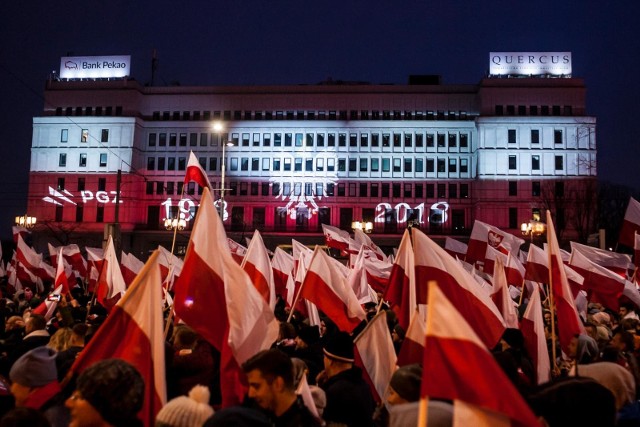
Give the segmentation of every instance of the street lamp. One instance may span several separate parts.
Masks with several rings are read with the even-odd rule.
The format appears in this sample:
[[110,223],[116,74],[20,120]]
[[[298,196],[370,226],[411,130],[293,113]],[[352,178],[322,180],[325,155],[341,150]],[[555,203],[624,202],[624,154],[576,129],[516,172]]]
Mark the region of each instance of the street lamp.
[[360,230],[368,234],[372,232],[373,230],[373,222],[353,221],[352,223],[352,228],[355,232],[355,230]]
[[184,219],[172,218],[165,218],[164,221],[164,225],[167,230],[176,230],[181,231],[185,229],[186,227],[186,220]]
[[15,222],[16,226],[24,227],[29,229],[34,227],[36,224],[36,217],[32,216],[29,216],[25,214],[26,215],[20,216],[16,216],[15,218]]
[[[225,187],[226,160],[225,147],[235,145],[230,141],[224,141],[220,140],[222,148],[221,176],[221,181],[219,207],[219,215],[224,224],[224,194],[227,189]],[[220,138],[222,136],[221,131],[223,130],[223,126],[220,122],[216,122],[213,126],[213,129],[220,134]]]
[[532,243],[534,238],[545,233],[546,231],[546,224],[539,221],[533,220],[528,221],[530,222],[522,223],[520,228],[521,232],[525,236],[529,236]]

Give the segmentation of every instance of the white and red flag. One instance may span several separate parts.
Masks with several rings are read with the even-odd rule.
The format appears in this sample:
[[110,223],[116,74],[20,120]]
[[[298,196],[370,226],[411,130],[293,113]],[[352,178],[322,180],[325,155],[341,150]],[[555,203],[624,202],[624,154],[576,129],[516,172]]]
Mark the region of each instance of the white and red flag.
[[163,329],[162,298],[160,271],[158,265],[158,250],[154,252],[124,295],[118,302],[97,332],[77,358],[70,370],[70,374],[79,374],[98,361],[111,358],[120,358],[132,364],[144,378],[145,392],[143,407],[139,415],[145,426],[153,426],[157,414],[167,400],[165,370],[165,345]]
[[630,255],[605,250],[594,247],[581,244],[572,241],[570,242],[572,253],[575,251],[579,251],[592,262],[608,269],[614,272],[624,278],[628,277],[628,274],[634,270],[634,265]]
[[325,238],[326,246],[337,249],[344,253],[349,253],[350,243],[351,239],[349,233],[336,227],[331,226],[326,224],[322,224],[323,233]]
[[[67,273],[67,269],[65,266],[65,260],[62,254],[62,249],[60,248],[58,253],[57,262],[57,267],[55,275],[55,281],[54,285],[56,288],[61,287],[61,294],[66,295],[70,294],[70,289],[76,284],[74,283],[70,288],[69,283],[69,277]],[[71,273],[71,269],[69,266],[69,273]]]
[[424,315],[417,309],[412,315],[410,324],[407,330],[398,355],[397,362],[398,366],[403,366],[411,364],[422,363],[423,359],[424,346],[426,326],[426,320]]
[[248,274],[253,284],[272,310],[275,308],[275,284],[273,271],[269,255],[261,235],[257,229],[256,229],[247,249],[246,253],[241,264],[241,268]]
[[583,286],[591,296],[591,301],[600,303],[610,309],[617,311],[619,307],[619,300],[625,288],[625,278],[606,268],[595,263],[580,250],[574,246],[571,255],[569,266],[584,278]]
[[56,309],[58,304],[59,298],[62,298],[62,285],[58,285],[52,293],[48,295],[42,303],[37,307],[33,309],[33,314],[38,314],[44,316],[47,321],[49,321],[53,315]]
[[248,248],[230,238],[227,238],[227,242],[232,256],[235,261],[240,265],[245,257]]
[[477,220],[476,219],[471,233],[466,258],[466,262],[471,262],[484,261],[486,252],[486,247],[490,246],[506,254],[509,252],[517,253],[524,240],[509,233],[503,231],[498,228]]
[[23,227],[19,226],[12,226],[12,232],[14,243],[17,244],[18,242],[18,238],[20,235],[23,239],[27,237],[26,236],[31,234],[31,232],[27,229]]
[[183,261],[161,245],[157,248],[160,251],[159,260],[162,282],[164,288],[170,290],[173,288],[173,284],[181,273],[183,265]]
[[57,248],[48,243],[49,252],[52,265],[56,264],[58,255],[61,250],[62,255],[70,266],[82,277],[86,277],[87,273],[87,262],[81,253],[78,245],[74,244],[58,247]]
[[631,197],[626,210],[623,222],[619,236],[619,243],[624,245],[630,248],[634,247],[634,238],[635,232],[640,232],[640,202]]
[[135,278],[138,273],[143,269],[144,263],[137,258],[133,253],[128,253],[128,254],[123,251],[120,263],[121,270],[123,278],[125,282],[126,287],[129,287]]
[[483,341],[465,319],[455,302],[449,300],[442,289],[445,284],[430,283],[428,294],[426,336],[423,364],[419,425],[426,425],[428,398],[447,399],[453,401],[454,425],[485,426],[517,426],[540,427],[539,422],[518,391],[497,363]]
[[576,308],[573,295],[568,282],[566,273],[562,259],[555,229],[551,216],[551,212],[547,209],[547,249],[549,256],[549,263],[550,269],[549,279],[556,309],[557,326],[561,348],[566,354],[570,354],[569,344],[574,336],[584,334],[585,330]]
[[460,259],[460,260],[464,260],[466,256],[468,248],[468,245],[464,243],[452,238],[447,236],[445,239],[445,244],[444,248],[446,252],[450,254],[452,257]]
[[502,315],[506,327],[517,329],[519,328],[518,315],[514,301],[511,299],[503,262],[501,258],[497,258],[496,261],[493,278],[493,290],[491,297]]
[[102,269],[99,276],[95,292],[96,300],[108,310],[110,310],[126,290],[126,286],[115,251],[112,236],[109,236],[104,254]]
[[271,262],[273,273],[275,289],[275,294],[288,301],[287,294],[287,286],[290,280],[291,282],[294,268],[294,261],[293,256],[289,254],[279,247],[277,247],[274,252]]
[[416,271],[415,276],[417,286],[416,291],[416,297],[418,304],[427,304],[427,282],[436,280],[447,297],[460,311],[464,319],[475,328],[476,332],[488,348],[492,348],[497,344],[505,329],[505,324],[501,314],[489,295],[478,286],[476,282],[457,260],[453,258],[447,253],[440,246],[418,229],[414,228],[412,232]]
[[389,301],[391,309],[395,312],[400,326],[406,331],[409,326],[411,318],[417,307],[415,269],[414,252],[410,232],[406,229],[397,251],[387,287],[385,291],[383,299]]
[[279,327],[272,311],[257,290],[246,273],[231,256],[223,225],[214,206],[209,188],[204,188],[199,211],[194,224],[181,273],[175,284],[174,308],[177,316],[213,345],[221,354],[221,379],[223,406],[231,406],[240,403],[247,389],[242,383],[240,365],[259,351],[269,348],[277,338]]
[[370,385],[373,396],[377,403],[385,402],[387,387],[396,368],[396,361],[397,359],[389,329],[387,322],[386,311],[381,311],[372,319],[358,336],[354,339],[355,359],[356,365],[362,367],[366,383]]
[[375,253],[376,257],[380,260],[386,260],[387,258],[386,256],[379,246],[376,245],[369,236],[363,231],[357,228],[354,231],[354,236],[353,240],[355,241],[357,246],[363,246],[369,249]]
[[523,317],[520,322],[520,328],[524,338],[524,345],[533,362],[535,368],[537,384],[543,384],[550,380],[550,362],[544,326],[540,293],[538,286],[533,286],[531,290],[529,301],[524,313]]
[[354,292],[347,284],[345,275],[335,266],[329,256],[320,247],[316,246],[299,291],[299,298],[305,298],[313,303],[333,321],[340,330],[350,332],[366,318],[366,314],[360,305]]
[[184,181],[185,186],[189,182],[193,181],[200,185],[201,187],[206,188],[212,189],[209,179],[205,171],[202,166],[199,162],[193,151],[190,151],[189,159],[187,165]]
[[95,290],[99,276],[99,272],[102,270],[102,266],[104,258],[104,250],[101,248],[85,247],[87,255],[87,271],[88,269],[86,280],[87,278],[87,290],[90,292],[96,291]]
[[370,257],[364,256],[363,263],[365,269],[367,282],[374,291],[379,292],[383,292],[387,288],[390,276],[394,263],[387,259],[385,260],[380,260],[375,257]]

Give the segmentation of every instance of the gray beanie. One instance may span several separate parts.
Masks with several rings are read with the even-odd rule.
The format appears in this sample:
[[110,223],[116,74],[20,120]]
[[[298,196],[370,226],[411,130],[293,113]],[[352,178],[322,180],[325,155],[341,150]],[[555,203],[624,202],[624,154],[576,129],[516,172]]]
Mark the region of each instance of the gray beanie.
[[206,420],[214,414],[213,408],[209,404],[210,392],[207,386],[197,385],[191,389],[188,396],[179,396],[169,401],[158,413],[156,419],[156,426],[185,427],[202,426]]
[[41,387],[57,380],[57,370],[55,361],[57,352],[49,347],[42,346],[29,351],[16,360],[11,368],[9,375],[12,382],[17,383],[26,387]]

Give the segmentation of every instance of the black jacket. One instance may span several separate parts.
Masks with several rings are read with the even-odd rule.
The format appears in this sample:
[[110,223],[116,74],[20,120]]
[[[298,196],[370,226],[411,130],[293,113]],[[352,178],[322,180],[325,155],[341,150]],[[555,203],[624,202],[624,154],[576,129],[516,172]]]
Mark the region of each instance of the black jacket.
[[332,422],[345,424],[350,427],[369,426],[373,425],[372,419],[375,408],[375,403],[368,384],[364,381],[361,369],[357,367],[353,367],[350,369],[342,372],[328,379],[322,386],[326,394],[327,404],[324,410],[323,415],[324,420],[328,423]]

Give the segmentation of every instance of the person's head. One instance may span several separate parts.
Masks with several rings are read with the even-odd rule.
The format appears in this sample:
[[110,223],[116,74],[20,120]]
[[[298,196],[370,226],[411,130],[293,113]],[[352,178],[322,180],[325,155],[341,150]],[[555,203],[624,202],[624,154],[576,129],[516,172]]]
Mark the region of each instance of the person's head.
[[296,348],[306,348],[317,343],[320,339],[320,331],[318,326],[312,326],[302,325],[295,339],[296,343]]
[[339,331],[331,335],[328,339],[323,349],[324,355],[324,365],[326,373],[329,378],[352,367],[354,362],[353,340],[349,334],[343,331]]
[[614,334],[611,340],[611,345],[616,348],[620,351],[633,351],[634,347],[634,335],[626,330],[618,329]]
[[87,335],[89,328],[87,324],[83,323],[77,323],[72,327],[72,331],[71,335],[69,339],[69,346],[82,347],[85,345],[85,338]]
[[212,416],[214,412],[213,408],[209,405],[210,393],[207,387],[200,385],[196,385],[190,391],[188,396],[179,396],[169,401],[159,412],[156,417],[155,424],[156,427],[181,427],[202,426],[207,419]]
[[75,392],[66,400],[65,405],[70,409],[71,419],[70,427],[98,426],[109,424],[116,426],[125,426],[131,424],[143,406],[145,385],[142,376],[130,363],[120,359],[108,359],[97,362],[82,372],[78,378]]
[[392,405],[419,401],[420,397],[420,391],[422,376],[422,366],[418,364],[412,364],[398,368],[393,374],[389,384],[389,392],[387,398],[387,404]]
[[406,334],[403,328],[398,324],[396,324],[393,328],[391,335],[393,342],[402,342],[404,339]]
[[64,327],[57,330],[51,337],[47,346],[59,352],[67,349],[72,332],[71,328]]
[[259,352],[245,362],[241,367],[247,376],[249,388],[248,395],[262,408],[270,411],[280,416],[295,400],[295,394],[293,374],[293,365],[291,359],[286,354],[279,350],[273,349]]
[[599,358],[599,350],[597,342],[584,333],[583,335],[577,335],[573,337],[569,345],[569,356],[581,364],[591,363]]
[[22,316],[13,315],[8,318],[5,324],[5,331],[8,331],[23,328],[25,327],[25,323],[23,318],[22,317]]
[[193,349],[195,346],[198,338],[198,334],[194,330],[189,327],[185,325],[179,325],[174,332],[173,339],[173,343],[174,349],[178,350],[185,349]]
[[38,389],[52,383],[57,381],[57,370],[55,361],[56,357],[56,351],[45,346],[41,346],[29,351],[15,361],[11,368],[9,375],[11,382],[11,391],[15,398],[16,406],[25,406],[31,394]]
[[28,407],[16,407],[4,415],[0,420],[0,427],[50,427],[51,425],[42,412],[36,409]]
[[28,334],[38,330],[45,330],[46,326],[46,320],[44,316],[37,314],[32,313],[26,321],[25,329],[25,333]]
[[587,322],[584,324],[585,330],[590,337],[597,341],[598,339],[598,334],[597,327],[594,323],[590,322]]

